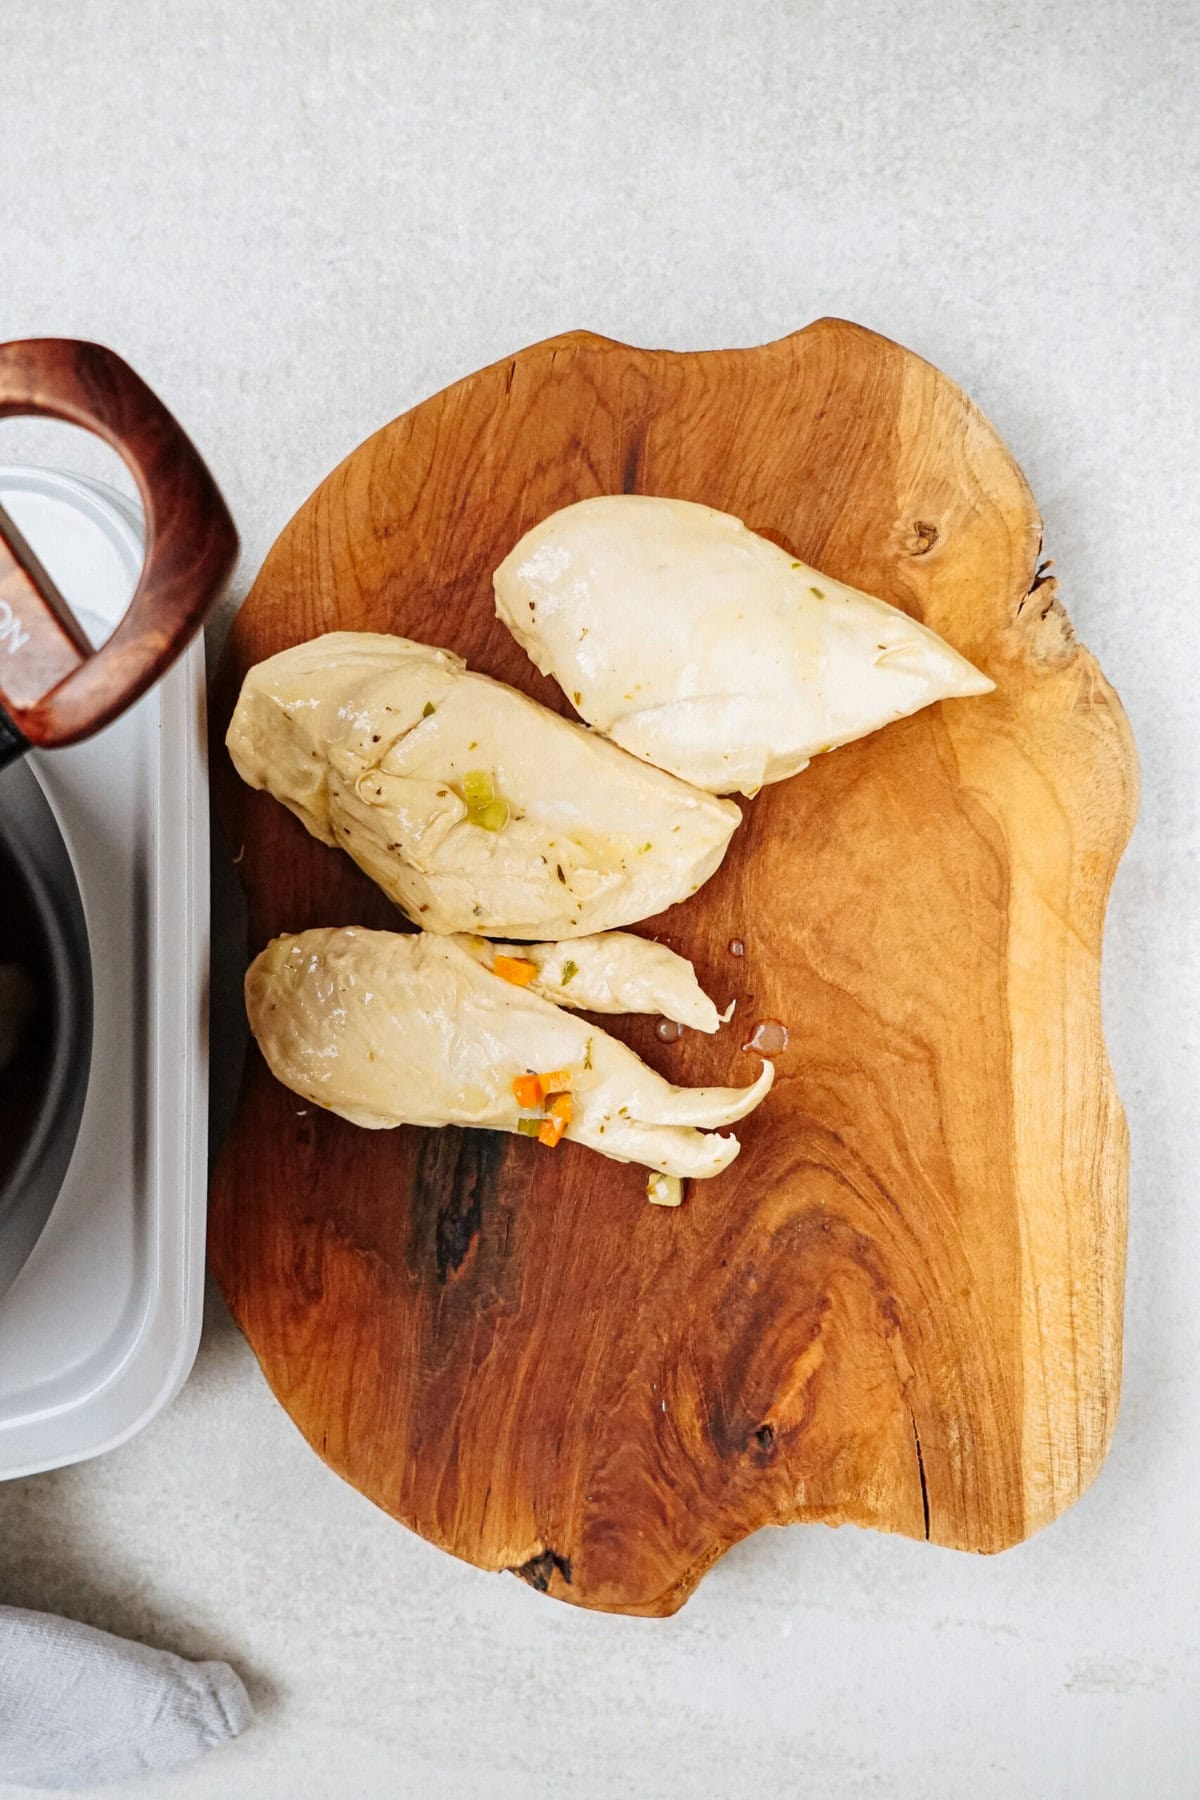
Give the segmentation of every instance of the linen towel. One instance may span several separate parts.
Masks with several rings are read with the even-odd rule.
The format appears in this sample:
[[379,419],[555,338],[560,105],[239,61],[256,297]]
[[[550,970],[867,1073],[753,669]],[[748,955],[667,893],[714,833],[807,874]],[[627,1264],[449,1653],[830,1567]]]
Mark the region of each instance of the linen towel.
[[0,1607],[0,1781],[51,1790],[77,1789],[181,1765],[244,1731],[254,1715],[245,1689],[233,1669],[221,1661],[192,1662],[172,1653],[145,1647],[83,1624],[22,1609]]

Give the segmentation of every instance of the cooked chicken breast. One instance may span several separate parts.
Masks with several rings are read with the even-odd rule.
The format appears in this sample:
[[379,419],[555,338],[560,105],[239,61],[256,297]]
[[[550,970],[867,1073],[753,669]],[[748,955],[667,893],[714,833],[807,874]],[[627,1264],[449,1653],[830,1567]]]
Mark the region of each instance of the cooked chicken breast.
[[562,1007],[605,1014],[653,1014],[706,1033],[714,1033],[731,1012],[722,1015],[700,986],[692,964],[665,945],[628,933],[615,931],[558,943],[502,944],[475,937],[462,937],[463,946],[489,970],[497,968],[507,979]]
[[713,793],[753,792],[804,768],[812,756],[847,743],[940,699],[988,693],[995,685],[935,634],[886,603],[823,575],[725,513],[686,501],[632,495],[591,498],[556,512],[524,535],[495,573],[496,610],[538,667],[556,679],[583,718],[633,755]]
[[302,1098],[370,1129],[406,1124],[539,1131],[551,1116],[521,1101],[513,1082],[553,1071],[547,1092],[568,1095],[564,1135],[616,1161],[637,1163],[680,1178],[713,1176],[730,1164],[740,1149],[736,1137],[710,1131],[743,1118],[767,1095],[774,1075],[769,1061],[746,1088],[680,1088],[672,1085],[606,1032],[491,973],[455,938],[323,927],[273,941],[254,961],[246,976],[246,1004],[252,1031],[274,1075]]
[[515,938],[566,939],[636,922],[690,896],[716,870],[741,816],[737,808],[649,767],[499,682],[469,672],[461,657],[385,634],[334,633],[288,649],[250,669],[226,738],[229,752],[243,779],[280,799],[323,842],[340,846],[424,929],[440,933],[469,931]]

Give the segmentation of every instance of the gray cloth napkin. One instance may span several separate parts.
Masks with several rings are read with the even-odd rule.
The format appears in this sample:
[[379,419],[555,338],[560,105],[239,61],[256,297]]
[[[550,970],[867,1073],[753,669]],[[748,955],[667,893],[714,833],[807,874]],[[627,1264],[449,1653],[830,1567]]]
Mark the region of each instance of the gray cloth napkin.
[[241,1679],[227,1664],[215,1661],[195,1663],[168,1652],[151,1649],[88,1626],[20,1609],[0,1607],[0,1782],[54,1790],[82,1788],[146,1772],[174,1768],[241,1733],[253,1718],[252,1709]]

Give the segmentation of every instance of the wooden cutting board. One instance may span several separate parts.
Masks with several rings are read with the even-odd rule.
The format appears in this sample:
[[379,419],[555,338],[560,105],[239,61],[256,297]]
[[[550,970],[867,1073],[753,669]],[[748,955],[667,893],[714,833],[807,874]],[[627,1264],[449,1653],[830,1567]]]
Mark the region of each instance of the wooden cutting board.
[[995,696],[934,708],[828,757],[749,803],[722,870],[694,899],[642,927],[689,956],[717,1003],[739,1002],[732,1027],[664,1045],[645,1019],[606,1025],[677,1082],[746,1083],[757,1065],[740,1047],[753,1020],[781,1018],[791,1034],[770,1100],[740,1127],[742,1158],[672,1212],[645,1203],[643,1174],[580,1150],[468,1130],[367,1132],[309,1108],[276,1083],[251,1049],[237,1117],[213,1184],[210,1246],[217,1277],[276,1394],[322,1458],[389,1513],[458,1556],[584,1606],[645,1615],[673,1612],[725,1548],[766,1523],[850,1522],[980,1552],[1012,1546],[1069,1506],[1097,1472],[1111,1435],[1119,1388],[1128,1142],[1101,1035],[1099,984],[1103,908],[1135,812],[1136,758],[1122,708],[1040,572],[1041,524],[1025,480],[994,430],[954,384],[916,356],[854,325],[826,319],[762,349],[694,354],[641,351],[578,332],[533,347],[457,384],[385,427],[337,467],[281,534],[236,621],[215,694],[214,772],[221,814],[247,892],[251,954],[275,934],[321,924],[397,925],[398,917],[362,873],[234,776],[220,742],[244,671],[278,649],[330,629],[390,631],[448,647],[559,711],[569,711],[493,616],[490,573],[523,531],[552,510],[594,493],[633,491],[688,498],[731,511],[805,560],[920,617],[996,678]]

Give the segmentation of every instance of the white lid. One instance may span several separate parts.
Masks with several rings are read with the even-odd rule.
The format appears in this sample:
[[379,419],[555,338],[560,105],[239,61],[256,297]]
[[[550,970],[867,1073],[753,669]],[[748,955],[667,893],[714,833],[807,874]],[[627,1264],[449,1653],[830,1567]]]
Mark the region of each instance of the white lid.
[[144,521],[138,504],[88,479],[47,470],[0,467],[0,505],[8,512],[97,647],[106,639],[128,606],[141,565]]
[[[72,1462],[115,1446],[144,1426],[177,1393],[193,1362],[200,1331],[204,1256],[207,1090],[208,838],[203,649],[199,639],[150,694],[82,746],[34,754],[29,759],[60,825],[75,867],[88,928],[94,983],[94,1047],[85,1105],[73,1157],[52,1215],[24,1269],[0,1301],[0,1479]],[[47,470],[0,467],[0,500],[93,640],[101,643],[125,612],[142,565],[142,518],[136,505],[97,481]]]

